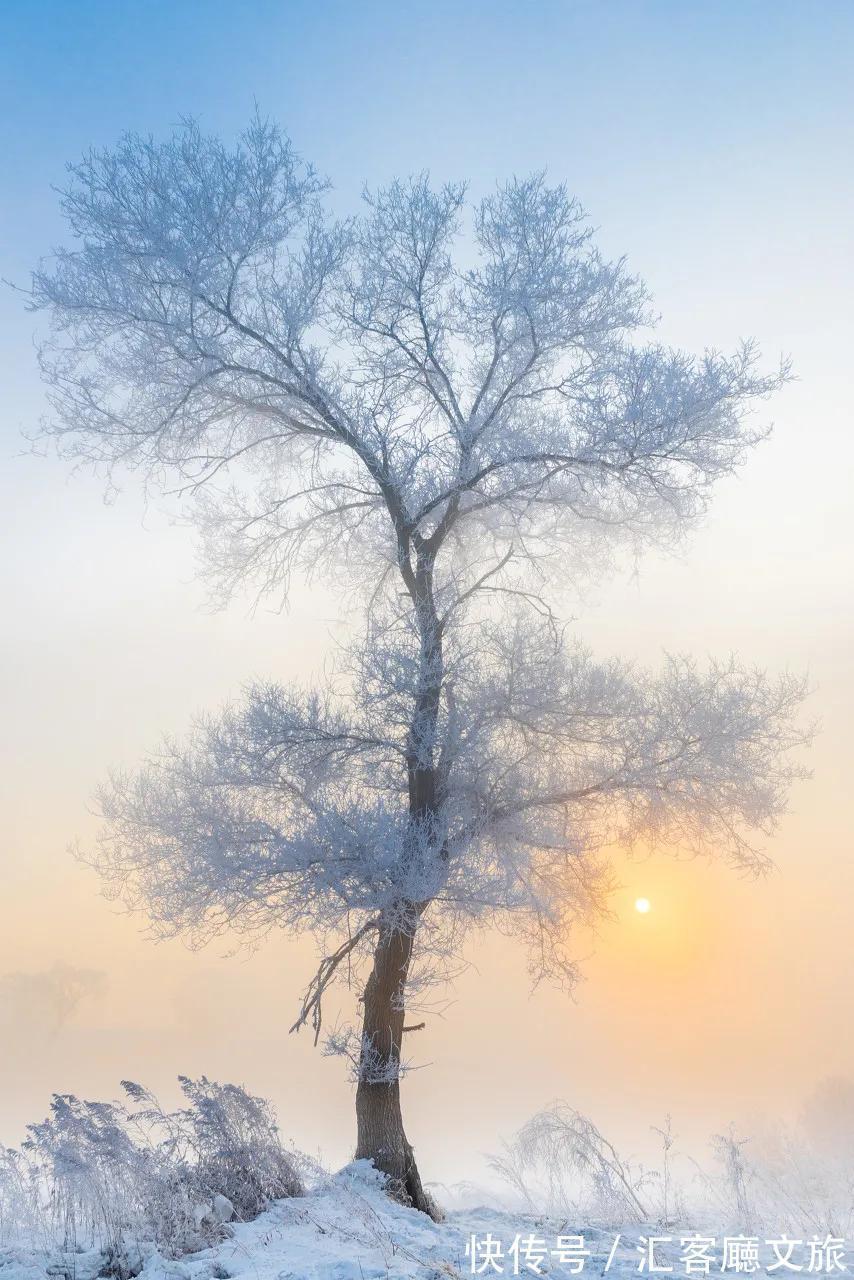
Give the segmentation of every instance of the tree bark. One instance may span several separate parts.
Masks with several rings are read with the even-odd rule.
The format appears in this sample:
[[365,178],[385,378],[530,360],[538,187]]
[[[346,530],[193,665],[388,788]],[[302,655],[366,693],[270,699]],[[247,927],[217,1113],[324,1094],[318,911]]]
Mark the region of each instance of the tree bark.
[[[361,1060],[356,1099],[357,1127],[356,1158],[371,1158],[376,1168],[388,1176],[387,1190],[402,1203],[413,1206],[437,1220],[441,1215],[431,1196],[423,1188],[411,1145],[404,1131],[401,1108],[399,1071],[404,1023],[406,985],[418,921],[427,904],[402,901],[380,929],[375,951],[373,968],[365,988]],[[403,577],[413,600],[421,645],[419,676],[407,746],[407,773],[411,835],[416,842],[429,835],[438,802],[435,760],[435,740],[443,677],[442,629],[433,598],[432,576],[433,552],[419,551],[417,570]]]
[[377,1169],[388,1176],[388,1191],[401,1202],[436,1217],[437,1209],[429,1194],[424,1191],[411,1146],[404,1131],[400,1099],[399,1065],[404,1023],[404,994],[413,947],[417,913],[413,910],[411,926],[381,928],[374,956],[374,964],[364,992],[364,1015],[360,1076],[356,1094],[357,1140],[356,1158],[372,1159]]

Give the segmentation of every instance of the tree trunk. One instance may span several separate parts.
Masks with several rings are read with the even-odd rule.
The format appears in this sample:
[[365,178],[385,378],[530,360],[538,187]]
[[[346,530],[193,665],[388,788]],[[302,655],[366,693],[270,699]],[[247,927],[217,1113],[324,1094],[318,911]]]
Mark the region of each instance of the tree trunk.
[[[420,914],[428,904],[403,901],[380,928],[373,968],[364,991],[364,1014],[359,1079],[356,1096],[357,1130],[356,1158],[368,1158],[388,1177],[387,1189],[398,1200],[439,1219],[439,1210],[422,1185],[413,1152],[404,1130],[401,1111],[399,1071],[404,1024],[406,983]],[[430,825],[437,808],[437,783],[434,754],[443,673],[442,628],[436,612],[432,586],[432,556],[420,549],[417,570],[406,584],[414,603],[421,644],[419,677],[407,747],[407,767],[411,834],[417,845],[423,838],[429,845]]]
[[413,946],[417,915],[413,912],[412,927],[381,929],[374,956],[374,966],[365,988],[362,1050],[359,1081],[356,1094],[357,1140],[356,1158],[372,1159],[376,1168],[388,1176],[388,1190],[397,1199],[435,1217],[437,1212],[431,1197],[423,1189],[412,1149],[404,1132],[400,1101],[399,1065],[404,1023],[404,993]]

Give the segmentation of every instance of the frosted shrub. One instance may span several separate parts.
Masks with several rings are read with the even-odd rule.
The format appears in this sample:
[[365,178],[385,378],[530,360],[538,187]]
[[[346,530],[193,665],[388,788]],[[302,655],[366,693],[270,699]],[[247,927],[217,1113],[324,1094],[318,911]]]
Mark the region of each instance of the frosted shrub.
[[270,1105],[233,1084],[220,1085],[203,1077],[196,1081],[181,1077],[181,1087],[190,1105],[180,1116],[188,1127],[195,1156],[195,1171],[200,1189],[212,1195],[223,1195],[230,1199],[237,1217],[244,1219],[256,1216],[271,1199],[302,1195],[303,1188],[294,1157],[283,1149]]
[[39,1193],[33,1177],[31,1164],[21,1152],[0,1146],[0,1243],[7,1243],[23,1236],[30,1240],[42,1240],[44,1223],[40,1212]]
[[741,1231],[785,1231],[792,1237],[828,1235],[845,1238],[854,1230],[854,1155],[850,1146],[830,1150],[800,1126],[791,1129],[779,1125],[751,1140],[737,1137],[733,1132],[713,1138],[713,1148],[722,1173],[717,1185],[719,1193],[716,1198],[727,1221]]
[[152,1094],[133,1082],[122,1082],[129,1104],[82,1101],[72,1095],[54,1095],[47,1120],[28,1127],[28,1136],[18,1152],[0,1149],[0,1240],[38,1237],[46,1247],[71,1251],[90,1245],[100,1247],[106,1258],[105,1270],[122,1278],[140,1269],[147,1247],[154,1246],[172,1257],[221,1239],[230,1217],[245,1220],[257,1216],[272,1199],[303,1194],[296,1158],[283,1149],[270,1105],[237,1086],[181,1077],[180,1081],[188,1106],[173,1112],[165,1111]]
[[655,1170],[625,1159],[590,1119],[561,1102],[533,1116],[490,1164],[532,1212],[565,1215],[592,1225],[616,1228],[654,1221],[666,1229],[703,1226],[713,1232],[726,1231],[766,1237],[785,1233],[792,1239],[849,1237],[854,1229],[854,1150],[849,1103],[854,1097],[854,1084],[828,1081],[835,1089],[821,1091],[819,1101],[832,1107],[830,1116],[815,1118],[814,1105],[792,1129],[777,1121],[747,1137],[732,1127],[711,1137],[711,1162],[700,1163],[689,1155],[677,1152],[669,1115],[663,1127],[651,1126],[661,1141],[661,1167]]
[[41,1123],[28,1126],[28,1139],[22,1144],[22,1155],[30,1167],[30,1182],[45,1198],[40,1202],[55,1240],[67,1251],[87,1239],[97,1239],[109,1254],[119,1256],[127,1228],[138,1228],[141,1209],[152,1179],[145,1153],[136,1148],[125,1128],[122,1108],[114,1104],[81,1101],[72,1095],[53,1095],[50,1116]]
[[501,1155],[491,1159],[491,1165],[535,1211],[562,1214],[569,1212],[603,1225],[643,1222],[653,1216],[641,1197],[648,1177],[641,1168],[626,1161],[588,1118],[563,1103],[558,1103],[530,1118]]
[[738,1136],[733,1126],[726,1133],[714,1135],[712,1139],[712,1148],[720,1170],[719,1189],[723,1206],[731,1221],[742,1231],[752,1230],[756,1221],[754,1208],[752,1184],[755,1178],[755,1172],[745,1153],[749,1140]]

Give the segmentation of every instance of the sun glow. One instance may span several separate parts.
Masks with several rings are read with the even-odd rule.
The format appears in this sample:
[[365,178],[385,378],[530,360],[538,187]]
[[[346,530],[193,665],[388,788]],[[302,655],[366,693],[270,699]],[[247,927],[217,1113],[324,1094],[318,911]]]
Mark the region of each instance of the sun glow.
[[651,908],[651,902],[645,897],[640,897],[635,900],[634,906],[636,911],[641,914],[648,914]]

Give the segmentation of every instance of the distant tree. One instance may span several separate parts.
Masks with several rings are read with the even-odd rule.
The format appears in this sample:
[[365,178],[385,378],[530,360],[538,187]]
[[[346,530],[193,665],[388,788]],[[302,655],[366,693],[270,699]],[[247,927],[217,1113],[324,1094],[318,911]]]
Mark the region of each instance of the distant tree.
[[364,622],[329,686],[313,692],[261,682],[219,716],[199,720],[184,744],[167,743],[136,776],[115,776],[99,795],[106,825],[95,858],[110,891],[148,913],[157,932],[205,938],[224,929],[313,931],[324,954],[296,1022],[321,1033],[321,1002],[332,980],[366,960],[362,1028],[327,1042],[356,1062],[357,1157],[372,1157],[402,1201],[430,1210],[402,1122],[399,1091],[406,1004],[421,981],[440,979],[475,925],[505,927],[530,939],[535,971],[572,978],[571,925],[601,910],[610,884],[604,852],[610,844],[669,844],[723,857],[742,869],[764,865],[752,836],[772,829],[797,770],[785,753],[803,739],[792,719],[804,688],[725,661],[702,669],[686,657],[668,657],[660,675],[592,655],[568,638],[557,614],[562,593],[627,549],[676,540],[706,504],[714,480],[735,470],[764,432],[749,425],[749,410],[781,385],[788,371],[760,374],[753,345],[697,358],[630,337],[651,322],[646,290],[623,264],[600,257],[579,204],[541,175],[511,181],[468,209],[463,185],[432,186],[424,174],[365,195],[362,216],[335,224],[322,211],[324,184],[274,125],[256,119],[232,150],[189,123],[163,144],[133,135],[71,167],[62,205],[77,243],[34,274],[32,305],[50,310],[54,334],[41,356],[54,410],[49,430],[64,453],[106,468],[138,468],[159,484],[181,487],[202,529],[203,563],[224,599],[247,584],[283,596],[293,572],[315,574],[349,592]]

